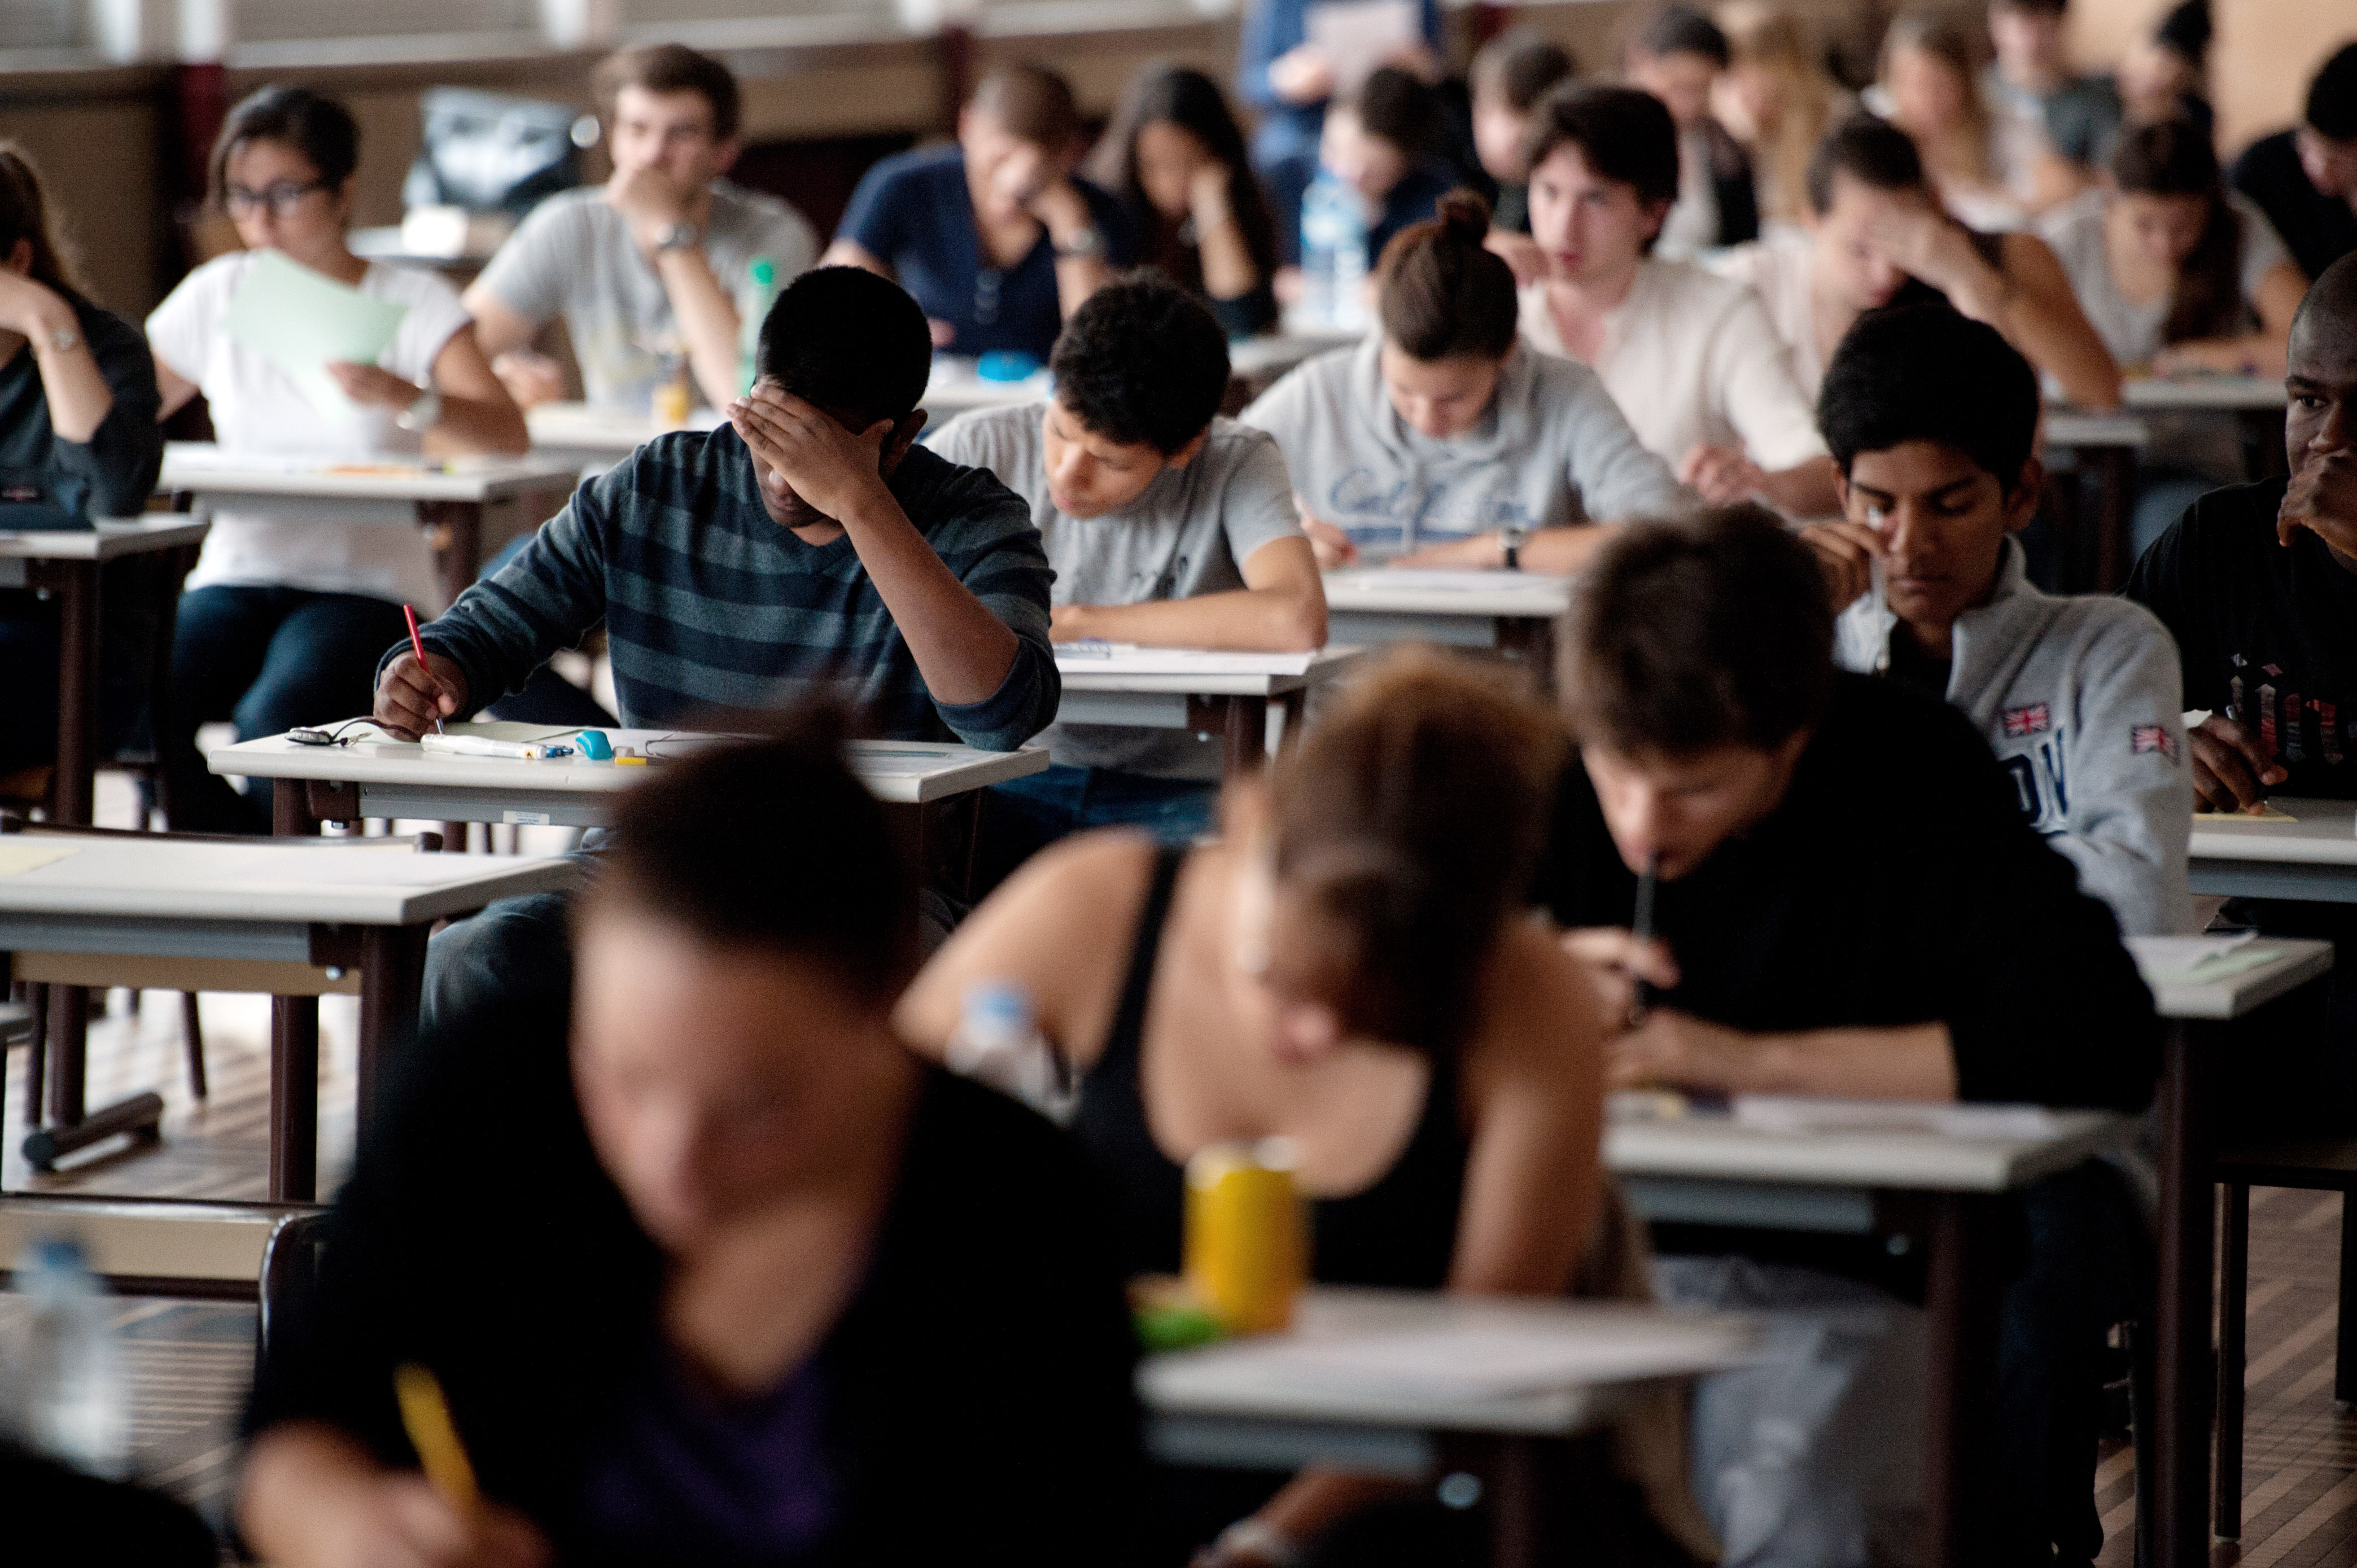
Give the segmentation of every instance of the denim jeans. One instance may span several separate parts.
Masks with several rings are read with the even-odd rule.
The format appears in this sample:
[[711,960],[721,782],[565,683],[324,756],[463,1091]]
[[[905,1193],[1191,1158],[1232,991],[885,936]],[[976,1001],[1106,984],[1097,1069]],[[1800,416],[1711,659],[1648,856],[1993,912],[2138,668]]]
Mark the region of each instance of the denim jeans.
[[1184,844],[1210,831],[1215,822],[1219,785],[1206,781],[1161,779],[1116,769],[1060,765],[990,788],[983,807],[981,848],[977,859],[977,895],[987,893],[1032,854],[1065,836],[1089,828],[1121,826],[1146,828],[1164,844]]
[[221,777],[209,772],[196,745],[197,729],[209,723],[231,719],[241,741],[366,714],[372,706],[375,669],[384,652],[407,636],[401,605],[376,597],[274,586],[208,586],[182,595],[173,650],[169,719],[158,739],[174,792],[180,831],[267,833],[272,820],[266,792],[242,798]]

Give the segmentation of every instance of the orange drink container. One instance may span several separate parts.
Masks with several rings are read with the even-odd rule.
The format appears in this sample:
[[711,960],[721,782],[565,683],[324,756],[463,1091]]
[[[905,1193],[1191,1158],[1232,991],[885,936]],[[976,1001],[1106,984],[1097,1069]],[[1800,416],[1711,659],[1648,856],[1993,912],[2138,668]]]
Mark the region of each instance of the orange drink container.
[[1235,1334],[1253,1334],[1282,1329],[1290,1323],[1295,1299],[1306,1283],[1308,1248],[1307,1216],[1294,1179],[1292,1148],[1284,1139],[1268,1139],[1258,1144],[1225,1143],[1201,1149],[1188,1163],[1184,1235],[1184,1274],[1201,1305]]

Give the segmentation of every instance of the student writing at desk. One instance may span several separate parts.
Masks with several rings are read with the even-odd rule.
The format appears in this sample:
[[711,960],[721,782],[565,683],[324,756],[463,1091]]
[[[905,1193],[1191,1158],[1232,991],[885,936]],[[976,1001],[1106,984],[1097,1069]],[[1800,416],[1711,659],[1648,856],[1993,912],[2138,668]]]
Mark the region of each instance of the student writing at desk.
[[[268,87],[232,109],[210,156],[211,193],[248,248],[208,262],[184,280],[146,321],[167,417],[202,392],[224,451],[350,460],[438,453],[523,453],[529,437],[518,410],[490,369],[456,292],[434,272],[364,262],[346,243],[359,155],[359,127],[345,106],[299,87]],[[157,741],[175,782],[183,830],[268,832],[267,800],[243,798],[206,768],[194,740],[200,725],[232,718],[242,741],[364,709],[378,651],[404,630],[404,604],[429,609],[440,600],[430,548],[411,504],[243,499],[211,512],[212,527],[180,605],[172,666],[172,726]],[[231,335],[229,313],[259,253],[266,250],[406,311],[378,364],[328,366],[350,406],[336,414],[319,409],[274,361]]]
[[[1539,885],[1602,1001],[1612,1081],[1711,1090],[2144,1109],[2158,1076],[2160,1036],[2149,996],[2106,911],[2024,822],[2005,777],[1964,714],[1894,682],[1835,672],[1832,613],[1816,555],[1761,510],[1747,508],[1632,527],[1609,541],[1575,586],[1561,682],[1580,760],[1565,770],[1555,845]],[[1771,1233],[1657,1235],[1657,1286],[1670,1301],[1837,1313],[1793,1357],[1704,1380],[1696,1401],[1697,1488],[1725,1537],[1727,1563],[1862,1564],[1880,1509],[1919,1498],[1920,1412],[1870,1390],[1905,1362],[1903,1324],[1874,1282],[1889,1268],[1878,1240],[1779,1242]],[[2010,1507],[1989,1529],[2001,1563],[2091,1563],[2102,1541],[2093,1499],[2103,1344],[2133,1299],[2132,1239],[2141,1222],[2110,1167],[2097,1164],[2029,1187],[2009,1218],[1995,1408],[1998,1476]],[[1658,875],[1652,940],[1626,929],[1647,866]],[[1629,1012],[1637,979],[1656,988],[1641,1025]],[[1772,1473],[1789,1482],[1754,1492],[1745,1479]]]
[[[1013,749],[1052,720],[1061,693],[1048,638],[1049,571],[1025,503],[993,478],[916,446],[931,353],[922,311],[897,285],[856,268],[807,273],[782,295],[763,327],[761,382],[717,431],[665,435],[583,488],[505,569],[472,588],[423,632],[427,668],[421,668],[405,635],[383,656],[374,714],[410,736],[512,692],[549,657],[605,622],[623,724],[652,728],[768,707],[823,690],[857,705],[873,735]],[[428,1015],[486,1003],[510,986],[544,990],[563,978],[563,898],[550,895],[505,901],[439,935],[429,957],[425,1004]]]
[[1075,173],[1081,155],[1082,120],[1069,82],[1044,66],[1022,62],[985,77],[959,115],[956,145],[898,155],[875,165],[860,181],[824,261],[862,267],[898,280],[924,307],[936,349],[964,357],[1007,350],[1045,361],[1065,318],[1134,254],[1132,237],[1119,201]]
[[1243,422],[1270,431],[1284,452],[1308,530],[1326,565],[1349,564],[1363,547],[1427,564],[1569,572],[1586,556],[1598,530],[1578,525],[1678,510],[1691,499],[1641,442],[1594,371],[1518,341],[1514,280],[1507,262],[1483,247],[1489,215],[1479,197],[1461,190],[1444,198],[1439,217],[1405,231],[1385,249],[1376,274],[1381,330],[1356,348],[1329,352],[1296,369],[1245,411]]
[[[79,508],[90,517],[125,517],[144,510],[160,468],[162,446],[153,362],[136,328],[91,301],[62,253],[40,176],[21,148],[0,142],[0,467],[9,484],[38,489],[46,501]],[[40,794],[38,774],[55,758],[60,674],[59,606],[27,588],[0,588],[0,796]],[[113,732],[132,715],[102,704],[102,725]]]
[[1633,88],[1566,83],[1540,102],[1528,145],[1532,232],[1549,260],[1548,276],[1521,291],[1521,331],[1535,349],[1592,366],[1643,444],[1710,501],[1761,499],[1792,517],[1826,516],[1837,509],[1834,471],[1782,344],[1753,292],[1689,263],[1652,254],[1679,187],[1676,127],[1660,101]]
[[[922,1064],[893,1032],[890,1007],[916,961],[915,888],[876,801],[843,765],[839,727],[805,722],[780,737],[680,763],[621,800],[602,873],[581,909],[576,1026],[551,1038],[514,997],[458,1029],[429,1031],[337,1200],[312,1300],[276,1315],[251,1407],[237,1516],[252,1545],[284,1568],[436,1563],[504,1568],[579,1564],[1015,1562],[1125,1568],[1143,1508],[1130,1326],[1103,1207],[1084,1161],[1042,1120],[996,1093]],[[439,1380],[488,1506],[461,1511],[419,1477],[394,1408],[394,1370],[412,1362]]]
[[554,195],[535,208],[465,294],[484,348],[518,403],[525,407],[565,395],[561,367],[529,346],[550,319],[563,317],[590,403],[642,415],[670,371],[666,355],[684,355],[702,401],[718,410],[740,394],[740,319],[758,296],[748,270],[756,259],[767,258],[780,289],[813,264],[817,244],[809,224],[790,206],[725,179],[739,151],[739,87],[726,65],[676,43],[627,48],[599,64],[594,83],[614,171],[603,186]]
[[[1812,525],[1801,536],[1819,552],[1842,605],[1835,656],[1846,670],[1888,675],[1964,711],[2005,767],[2026,821],[2078,868],[2081,888],[2108,904],[2127,935],[2177,934],[2190,924],[2187,854],[2192,794],[2185,755],[2177,645],[2143,607],[2113,596],[2051,596],[2029,583],[2016,533],[2036,514],[2045,477],[2033,450],[2041,405],[2035,373],[1993,328],[1936,306],[1919,306],[1865,317],[1837,349],[1820,400],[1820,422],[1844,478],[1846,521]],[[1886,606],[1870,594],[1876,564],[1887,573]]]
[[[904,1032],[930,1053],[947,1051],[970,984],[1011,980],[1030,992],[1045,1040],[1080,1076],[1074,1130],[1114,1187],[1118,1248],[1130,1272],[1175,1273],[1180,1260],[1183,1164],[1200,1149],[1228,1140],[1292,1139],[1313,1215],[1312,1274],[1328,1283],[1557,1297],[1615,1273],[1599,1223],[1599,1081],[1595,1000],[1575,965],[1526,914],[1528,874],[1564,741],[1558,725],[1494,671],[1422,650],[1395,653],[1352,684],[1267,781],[1231,785],[1222,840],[1189,851],[1116,830],[1075,837],[1041,854],[974,913],[913,984],[898,1013]],[[1405,1488],[1315,1468],[1277,1489],[1265,1482],[1220,1505],[1211,1487],[1179,1509],[1191,1548],[1238,1510],[1252,1510],[1194,1561],[1226,1568],[1297,1561],[1440,1565],[1481,1561],[1478,1530]],[[1653,1515],[1631,1497],[1632,1561],[1678,1563],[1709,1552],[1680,1479],[1674,1425],[1654,1405],[1630,1441]]]
[[[1057,392],[1049,403],[972,413],[950,424],[931,445],[942,458],[989,470],[1028,501],[1056,576],[1050,636],[1062,644],[1085,639],[1225,650],[1307,650],[1324,646],[1327,611],[1316,561],[1297,521],[1284,460],[1267,434],[1215,415],[1229,381],[1227,342],[1212,315],[1178,285],[1143,272],[1101,287],[1066,326],[1050,362]],[[1181,731],[1059,724],[1045,733],[1055,764],[1045,773],[996,786],[988,816],[986,887],[1039,847],[1082,826],[1147,825],[1165,842],[1184,843],[1211,827],[1222,764],[1220,742]]]

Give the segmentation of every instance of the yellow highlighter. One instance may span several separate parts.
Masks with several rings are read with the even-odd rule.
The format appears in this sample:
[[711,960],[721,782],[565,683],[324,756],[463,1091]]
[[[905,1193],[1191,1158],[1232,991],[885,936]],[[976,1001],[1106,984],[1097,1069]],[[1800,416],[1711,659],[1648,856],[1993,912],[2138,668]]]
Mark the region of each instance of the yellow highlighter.
[[416,1363],[403,1363],[394,1371],[395,1391],[406,1434],[418,1454],[426,1477],[444,1499],[463,1515],[471,1515],[480,1507],[480,1496],[475,1475],[457,1432],[443,1389],[432,1372]]

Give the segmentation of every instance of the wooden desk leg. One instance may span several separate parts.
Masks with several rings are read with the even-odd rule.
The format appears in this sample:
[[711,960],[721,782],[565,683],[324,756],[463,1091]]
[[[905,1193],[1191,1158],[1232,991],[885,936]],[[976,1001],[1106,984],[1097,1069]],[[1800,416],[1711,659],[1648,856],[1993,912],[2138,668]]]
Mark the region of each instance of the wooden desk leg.
[[55,1126],[70,1126],[81,1122],[85,1113],[85,1079],[89,993],[82,986],[53,983],[47,987],[49,1001],[48,1053],[47,1067],[48,1121]]
[[1220,699],[1223,709],[1224,773],[1230,779],[1244,776],[1257,769],[1265,757],[1267,699],[1259,697],[1230,696]]
[[2082,453],[2082,461],[2093,475],[2097,492],[2093,511],[2095,553],[2093,592],[2111,594],[2124,585],[2132,566],[2135,461],[2134,451],[2125,447],[2108,446]]
[[98,566],[94,562],[73,562],[60,575],[60,676],[56,772],[50,796],[56,822],[64,825],[87,825],[92,821],[93,784],[100,680],[100,616]]
[[1524,618],[1497,618],[1492,632],[1499,650],[1527,671],[1542,693],[1552,694],[1555,688],[1555,623],[1551,620]]
[[430,925],[400,927],[364,927],[361,929],[361,995],[360,1015],[355,1129],[364,1138],[371,1122],[383,1065],[406,1054],[414,1046]]
[[277,836],[316,836],[319,833],[320,822],[309,811],[306,779],[283,779],[273,781],[273,833]]
[[1929,1294],[1926,1484],[1934,1563],[1940,1568],[1969,1568],[1993,1560],[1987,1525],[2007,1507],[1992,1475],[1996,1442],[1994,1404],[2000,1287],[1995,1276],[1995,1237],[2002,1199],[1986,1194],[1944,1194],[1935,1201]]
[[2212,1371],[2212,1350],[2213,1205],[2211,1049],[2201,1032],[2178,1022],[2169,1028],[2158,1103],[2160,1122],[2160,1227],[2156,1310],[2156,1540],[2147,1560],[2151,1568],[2202,1568],[2208,1560]]
[[318,1056],[319,1045],[318,1004],[317,996],[273,997],[268,1199],[274,1202],[309,1202],[315,1200],[317,1185]]
[[432,542],[446,604],[454,603],[477,580],[481,563],[482,505],[460,501],[420,501],[416,508],[419,521],[425,529]]

